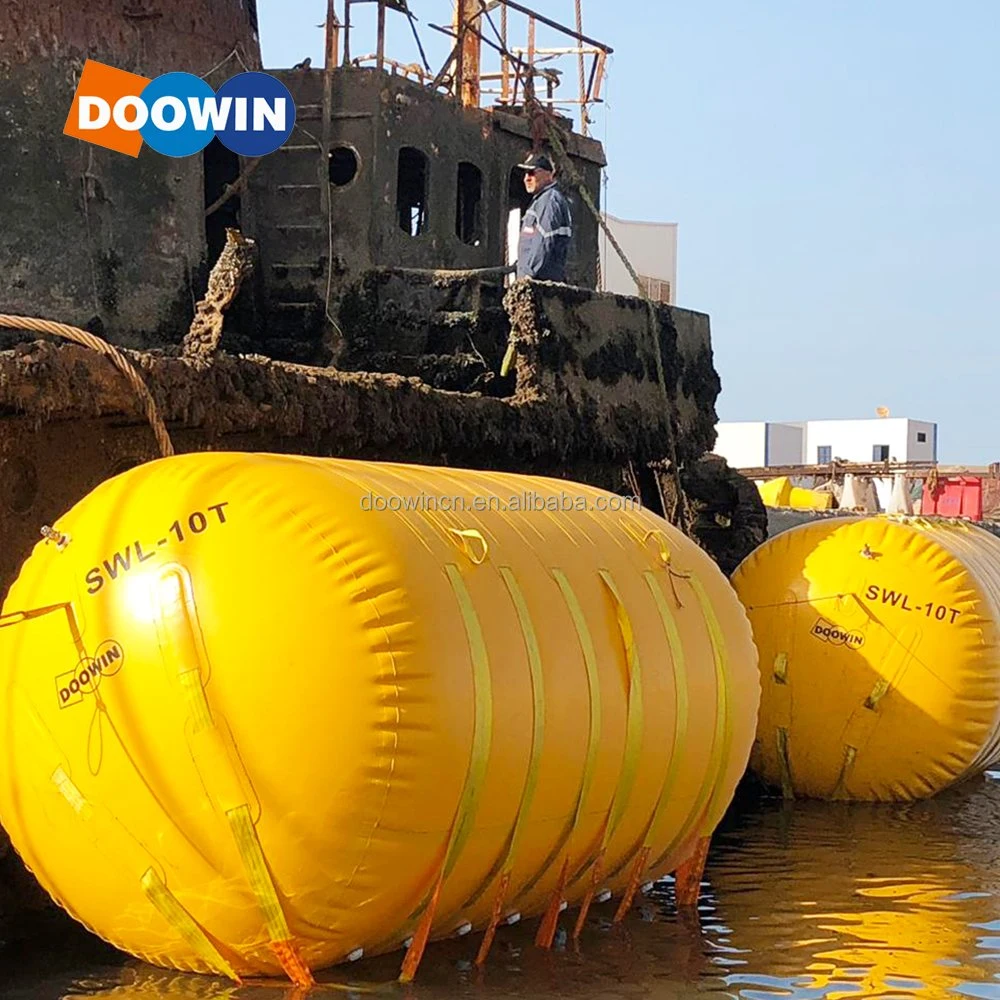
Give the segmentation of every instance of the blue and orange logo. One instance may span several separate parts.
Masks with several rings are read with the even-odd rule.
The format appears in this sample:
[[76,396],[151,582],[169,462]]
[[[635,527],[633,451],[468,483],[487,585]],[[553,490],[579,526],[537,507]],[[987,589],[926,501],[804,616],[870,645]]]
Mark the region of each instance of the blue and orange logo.
[[173,72],[151,79],[90,60],[86,62],[64,129],[64,134],[137,158],[144,143],[165,156],[182,157],[196,154],[215,138],[232,151],[245,157],[259,157],[275,151],[287,140],[295,124],[295,104],[288,89],[276,78],[261,72],[243,72],[229,79],[216,91],[200,77],[184,72]]

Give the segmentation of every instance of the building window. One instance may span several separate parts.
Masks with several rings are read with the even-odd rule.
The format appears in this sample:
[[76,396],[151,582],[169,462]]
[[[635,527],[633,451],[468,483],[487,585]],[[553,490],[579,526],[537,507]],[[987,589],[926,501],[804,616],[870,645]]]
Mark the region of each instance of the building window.
[[329,152],[328,167],[329,182],[335,187],[344,187],[350,184],[358,174],[359,166],[358,154],[352,147],[344,145],[335,147]]
[[662,279],[639,275],[639,280],[642,291],[645,296],[655,302],[670,304],[671,300],[671,286],[669,281]]
[[456,235],[461,241],[469,245],[479,245],[483,236],[482,227],[482,210],[483,176],[476,164],[461,161],[458,165],[457,180],[457,195],[455,229]]
[[404,147],[399,151],[397,178],[397,196],[396,200],[398,224],[403,231],[414,237],[424,234],[427,228],[427,188],[428,160],[425,154],[418,149],[411,147]]
[[817,464],[823,465],[832,463],[832,446],[817,446]]
[[886,461],[889,459],[890,449],[889,445],[873,445],[873,461],[877,462]]
[[927,439],[926,432],[917,432],[916,438],[918,443],[926,443]]

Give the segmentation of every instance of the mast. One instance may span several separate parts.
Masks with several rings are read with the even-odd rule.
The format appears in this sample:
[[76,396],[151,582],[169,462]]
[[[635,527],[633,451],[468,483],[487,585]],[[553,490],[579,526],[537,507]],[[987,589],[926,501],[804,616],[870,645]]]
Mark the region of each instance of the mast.
[[[455,92],[464,107],[479,107],[481,95],[480,69],[481,65],[481,42],[478,32],[478,23],[482,8],[479,0],[455,0],[453,29],[458,38],[458,48],[456,59]],[[474,30],[467,30],[471,26]]]

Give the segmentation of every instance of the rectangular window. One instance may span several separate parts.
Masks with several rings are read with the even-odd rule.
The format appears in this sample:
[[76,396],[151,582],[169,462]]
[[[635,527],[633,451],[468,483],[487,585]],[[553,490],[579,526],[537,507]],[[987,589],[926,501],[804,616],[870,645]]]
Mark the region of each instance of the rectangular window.
[[422,151],[411,147],[404,147],[399,151],[397,174],[397,194],[396,203],[398,223],[400,228],[414,238],[424,233],[427,227],[427,187],[428,159]]
[[890,448],[889,445],[880,445],[873,445],[873,461],[877,462],[886,461],[889,459]]
[[926,432],[917,432],[917,442],[922,443],[926,443],[927,439]]
[[832,446],[817,446],[817,464],[823,465],[831,463],[832,459]]
[[644,295],[653,301],[666,304],[670,304],[671,300],[671,287],[669,281],[652,277],[639,275],[639,280]]
[[483,177],[478,167],[470,162],[462,162],[458,164],[457,185],[457,197],[455,231],[461,241],[470,245],[480,245],[483,236],[482,225]]

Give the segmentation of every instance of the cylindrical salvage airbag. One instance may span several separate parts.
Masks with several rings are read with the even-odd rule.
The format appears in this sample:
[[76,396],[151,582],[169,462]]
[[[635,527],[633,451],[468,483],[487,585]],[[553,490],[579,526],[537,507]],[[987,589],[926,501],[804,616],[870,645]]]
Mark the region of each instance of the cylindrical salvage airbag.
[[661,519],[589,486],[532,477],[290,456],[205,453],[151,462],[103,484],[54,525],[57,534],[38,545],[10,592],[0,630],[0,686],[4,759],[0,774],[0,819],[29,866],[61,905],[108,941],[155,964],[233,974],[278,973],[292,948],[311,968],[400,947],[430,911],[433,938],[487,925],[499,898],[506,914],[538,915],[557,894],[574,905],[594,883],[614,892],[674,869],[719,822],[747,762],[755,725],[759,682],[748,622],[728,582],[701,549]]
[[750,766],[768,783],[792,795],[828,799],[907,800],[927,797],[963,778],[980,772],[1000,760],[1000,651],[997,647],[997,622],[1000,615],[1000,538],[965,523],[890,516],[823,520],[781,533],[754,552],[736,571],[732,580],[749,614],[759,653],[762,695],[757,738]]

